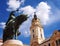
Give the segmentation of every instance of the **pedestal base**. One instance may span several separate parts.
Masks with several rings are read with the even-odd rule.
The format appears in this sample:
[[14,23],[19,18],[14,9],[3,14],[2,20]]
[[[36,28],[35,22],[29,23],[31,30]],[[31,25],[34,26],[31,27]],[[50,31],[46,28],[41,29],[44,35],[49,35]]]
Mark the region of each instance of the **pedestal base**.
[[8,41],[4,42],[2,46],[23,46],[23,43],[21,41],[17,40],[6,40]]

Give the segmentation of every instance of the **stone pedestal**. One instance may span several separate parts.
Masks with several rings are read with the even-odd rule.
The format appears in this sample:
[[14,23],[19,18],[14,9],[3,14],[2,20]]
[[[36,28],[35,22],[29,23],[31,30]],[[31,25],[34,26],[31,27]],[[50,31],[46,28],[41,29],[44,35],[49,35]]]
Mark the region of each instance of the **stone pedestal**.
[[6,40],[8,41],[4,42],[2,46],[23,46],[23,43],[21,41],[17,40]]

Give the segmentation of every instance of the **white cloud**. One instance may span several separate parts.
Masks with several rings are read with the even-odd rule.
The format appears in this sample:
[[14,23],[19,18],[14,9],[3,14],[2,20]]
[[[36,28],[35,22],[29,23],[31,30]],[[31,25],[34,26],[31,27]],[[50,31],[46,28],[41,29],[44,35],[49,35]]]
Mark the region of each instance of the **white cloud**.
[[8,6],[7,11],[13,11],[18,9],[23,2],[24,4],[24,0],[18,1],[20,0],[9,0],[7,3]]
[[31,22],[31,18],[30,18],[22,24],[19,28],[19,32],[20,31],[22,36],[27,37],[31,36],[30,35],[30,28]]
[[32,15],[35,11],[35,9],[31,6],[27,6],[22,8],[19,10],[24,12],[22,13],[25,14]]
[[[40,2],[36,7],[37,8],[33,8],[33,7],[29,5],[30,6],[26,6],[20,9],[21,12],[22,10],[24,14],[28,14],[29,16],[33,15],[35,11],[36,13],[38,18],[41,19],[42,25],[46,25],[49,20],[49,18],[50,14],[49,16],[51,9],[50,11],[51,8],[48,4],[44,2]],[[32,16],[32,17],[33,17],[34,16]]]
[[22,2],[24,5],[25,0],[21,0],[21,4]]
[[0,22],[0,28],[5,28],[5,22]]
[[50,12],[51,12],[51,8],[47,3],[43,2],[41,2],[41,4],[40,2],[36,8],[36,12],[37,16],[41,21],[43,25],[46,25],[49,20]]
[[56,22],[59,22],[60,20],[60,10],[59,9],[55,9],[55,12],[51,14],[48,24],[52,24]]
[[34,13],[35,11],[39,19],[41,19],[42,24],[45,25],[47,24],[47,21],[49,21],[49,15],[50,9],[51,9],[49,5],[46,4],[48,3],[42,2],[40,3],[35,7],[37,8],[33,8],[33,7],[29,5],[30,6],[26,6],[20,9],[20,12],[23,11],[23,14],[29,14],[27,15],[31,17],[30,18],[20,26],[19,30],[21,31],[21,35],[23,35],[25,37],[29,37],[30,35],[30,31],[31,21],[34,15]]

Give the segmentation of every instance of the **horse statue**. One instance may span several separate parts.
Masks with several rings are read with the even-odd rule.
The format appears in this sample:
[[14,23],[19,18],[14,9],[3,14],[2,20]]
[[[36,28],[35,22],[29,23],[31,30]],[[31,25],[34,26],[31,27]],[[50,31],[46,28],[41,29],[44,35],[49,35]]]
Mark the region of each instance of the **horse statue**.
[[16,17],[13,13],[14,13],[14,11],[10,13],[10,16],[7,22],[6,21],[6,26],[3,32],[3,42],[5,42],[7,40],[13,39],[15,35],[15,39],[17,39],[17,36],[21,35],[20,34],[20,32],[18,30],[19,26],[25,21],[26,21],[28,17],[27,16],[27,15],[22,14]]

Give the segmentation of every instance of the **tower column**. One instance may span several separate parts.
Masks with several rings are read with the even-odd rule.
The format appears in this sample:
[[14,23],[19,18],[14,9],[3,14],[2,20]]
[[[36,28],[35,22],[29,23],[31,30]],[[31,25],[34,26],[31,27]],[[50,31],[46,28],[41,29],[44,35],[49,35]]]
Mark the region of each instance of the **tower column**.
[[44,37],[44,33],[43,28],[41,24],[39,19],[37,18],[36,14],[34,14],[34,18],[32,19],[31,28],[30,26],[31,38],[31,43],[30,41],[31,45],[32,46],[37,46],[41,43],[42,43],[45,38]]

